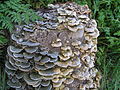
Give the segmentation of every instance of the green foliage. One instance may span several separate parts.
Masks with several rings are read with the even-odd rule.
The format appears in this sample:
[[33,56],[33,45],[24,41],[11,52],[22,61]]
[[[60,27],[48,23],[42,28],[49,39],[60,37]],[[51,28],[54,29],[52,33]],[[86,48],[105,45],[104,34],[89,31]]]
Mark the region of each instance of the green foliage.
[[8,40],[3,36],[0,36],[0,44],[4,44],[7,43]]
[[8,90],[7,87],[8,89],[8,85],[6,83],[6,74],[4,70],[5,68],[4,67],[4,63],[6,59],[6,57],[5,59],[6,55],[5,52],[6,54],[6,49],[5,48],[8,41],[8,39],[4,36],[5,34],[4,33],[0,31],[0,90]]
[[[69,1],[77,1],[75,0],[23,0],[24,3],[28,3],[31,4],[32,8],[36,8],[35,9],[42,7],[47,7],[48,4],[55,3],[61,3]],[[78,1],[80,0],[76,0]]]
[[88,2],[85,0],[23,0],[23,3],[28,3],[33,7],[31,8],[37,9],[43,7],[47,7],[48,4],[55,3],[63,3],[68,1],[69,2],[75,2],[81,5],[84,5]]
[[10,0],[6,1],[2,2],[4,3],[0,3],[0,28],[4,29],[13,30],[14,26],[14,24],[19,24],[19,25],[24,23],[28,24],[30,21],[34,21],[38,19],[39,19],[39,18],[35,12],[31,9],[30,10],[30,5],[28,4],[23,4],[22,5],[21,0]]
[[97,54],[97,58],[98,56],[97,61],[98,69],[101,70],[102,74],[101,86],[100,90],[119,90],[120,88],[120,84],[119,86],[120,82],[120,56],[119,55],[113,56],[112,57],[111,59],[111,55],[114,55],[112,53],[110,56],[110,52],[108,55],[105,47],[101,47],[98,49],[99,51]]
[[[6,79],[6,74],[4,68],[5,70],[4,63],[6,59],[6,57],[5,59],[6,55],[5,52],[6,54],[6,49],[5,48],[6,44],[8,41],[4,36],[0,35],[0,90],[8,90],[9,87],[6,82],[7,77]],[[0,34],[1,34],[1,33],[0,32]]]
[[98,29],[99,29],[101,34],[100,35],[98,39],[98,44],[99,50],[97,54],[97,68],[102,71],[101,72],[103,77],[101,81],[101,86],[100,90],[119,90],[120,88],[120,1],[118,0],[86,0],[87,3],[92,10],[92,15],[97,21],[98,25]]
[[0,68],[0,90],[8,90],[9,87],[6,82],[6,74],[3,68]]

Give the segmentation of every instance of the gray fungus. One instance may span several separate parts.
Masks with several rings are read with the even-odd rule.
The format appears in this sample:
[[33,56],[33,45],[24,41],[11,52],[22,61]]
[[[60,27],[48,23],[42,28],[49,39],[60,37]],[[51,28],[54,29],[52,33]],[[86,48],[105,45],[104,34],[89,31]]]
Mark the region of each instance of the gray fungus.
[[17,90],[98,90],[100,84],[99,82],[101,78],[101,76],[98,70],[94,67],[95,65],[95,54],[97,50],[97,37],[99,36],[99,32],[97,28],[97,24],[95,20],[90,18],[90,14],[91,12],[87,5],[81,6],[74,3],[66,2],[68,3],[60,4],[54,4],[56,5],[50,4],[48,5],[48,9],[44,10],[45,9],[40,9],[37,13],[39,16],[45,18],[42,20],[40,20],[27,25],[16,26],[16,30],[11,34],[11,43],[7,50],[8,54],[8,59],[5,65],[6,69],[5,69],[9,79],[8,84],[11,87],[16,89]]

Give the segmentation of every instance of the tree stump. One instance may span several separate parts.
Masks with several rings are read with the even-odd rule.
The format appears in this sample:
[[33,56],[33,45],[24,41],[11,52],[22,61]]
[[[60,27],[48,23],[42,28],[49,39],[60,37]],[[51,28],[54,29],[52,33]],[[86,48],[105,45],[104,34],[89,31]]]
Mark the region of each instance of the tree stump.
[[56,5],[50,4],[48,5],[49,9],[41,9],[37,12],[39,16],[45,18],[27,25],[16,26],[16,30],[11,34],[11,43],[7,50],[8,54],[8,60],[5,65],[6,67],[6,71],[8,75],[9,79],[8,84],[11,87],[16,89],[17,90],[97,90],[99,86],[100,75],[98,71],[94,66],[95,60],[95,54],[97,50],[97,37],[99,36],[99,32],[97,28],[97,24],[95,20],[90,18],[90,14],[91,12],[87,5],[81,6],[76,4],[76,3],[66,2],[68,3],[60,4],[54,4]]

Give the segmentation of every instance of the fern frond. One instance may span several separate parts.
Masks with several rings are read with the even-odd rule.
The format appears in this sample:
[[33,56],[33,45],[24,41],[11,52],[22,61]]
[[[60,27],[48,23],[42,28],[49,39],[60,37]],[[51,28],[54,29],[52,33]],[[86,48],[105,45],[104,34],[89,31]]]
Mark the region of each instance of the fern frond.
[[28,24],[30,21],[34,21],[38,19],[40,17],[38,16],[37,15],[31,8],[30,10],[30,5],[28,4],[24,4],[20,1],[22,0],[7,0],[9,1],[4,1],[4,3],[0,3],[0,14],[2,14],[2,16],[0,16],[0,24],[2,25],[1,28],[6,28],[4,29],[12,30],[14,26],[14,24],[19,24],[19,25],[23,23],[24,23]]
[[9,29],[11,31],[13,28],[13,24],[10,18],[6,16],[2,16],[0,19],[0,23],[1,23],[3,28]]
[[118,31],[114,33],[114,35],[119,36],[120,36],[120,31]]
[[4,44],[8,41],[4,36],[0,36],[0,45],[3,44]]

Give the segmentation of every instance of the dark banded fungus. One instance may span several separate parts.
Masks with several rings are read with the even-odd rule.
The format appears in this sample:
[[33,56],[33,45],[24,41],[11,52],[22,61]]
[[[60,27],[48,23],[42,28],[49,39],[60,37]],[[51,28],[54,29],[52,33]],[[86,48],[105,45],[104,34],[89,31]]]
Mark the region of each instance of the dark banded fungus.
[[9,78],[8,85],[13,88],[17,90],[97,90],[99,87],[99,81],[101,77],[98,70],[94,67],[95,59],[95,54],[97,50],[97,37],[99,36],[99,32],[97,28],[97,24],[95,20],[94,20],[89,17],[91,12],[87,5],[81,6],[74,3],[66,2],[68,3],[61,4],[57,4],[53,5],[53,4],[48,5],[48,9],[44,10],[40,9],[37,13],[39,16],[44,18],[45,19],[26,25],[16,26],[16,30],[12,33],[11,38],[11,44],[8,48],[7,50],[8,54],[8,59],[5,65],[6,69],[6,73],[7,73]]

